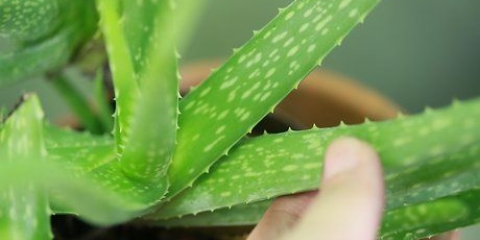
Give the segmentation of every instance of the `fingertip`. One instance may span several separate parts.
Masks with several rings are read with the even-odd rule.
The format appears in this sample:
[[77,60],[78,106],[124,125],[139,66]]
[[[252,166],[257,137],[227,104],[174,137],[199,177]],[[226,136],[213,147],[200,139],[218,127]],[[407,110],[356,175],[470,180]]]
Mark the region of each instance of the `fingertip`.
[[285,239],[349,239],[368,240],[375,239],[383,210],[384,200],[384,193],[383,176],[378,155],[372,147],[362,141],[348,137],[334,141],[328,149],[325,158],[324,173],[319,196],[314,200],[296,229]]

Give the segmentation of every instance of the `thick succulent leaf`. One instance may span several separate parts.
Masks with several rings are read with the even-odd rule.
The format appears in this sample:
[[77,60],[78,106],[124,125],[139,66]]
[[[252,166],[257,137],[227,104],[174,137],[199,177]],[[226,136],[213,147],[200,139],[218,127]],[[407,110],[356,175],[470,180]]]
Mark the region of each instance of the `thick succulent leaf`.
[[[480,192],[477,188],[468,192],[442,198],[436,200],[391,210],[386,209],[383,219],[382,227],[379,235],[379,239],[386,240],[393,240],[418,239],[429,238],[436,234],[479,223],[480,209]],[[271,200],[261,201],[261,202],[235,206],[231,208],[225,208],[210,212],[204,212],[196,215],[192,215],[155,222],[156,225],[171,227],[193,227],[254,225],[259,221],[270,204]]]
[[264,116],[316,66],[330,50],[342,40],[345,36],[380,0],[337,0],[333,1],[298,0],[284,10],[252,39],[232,56],[221,68],[216,71],[198,88],[183,99],[180,104],[178,141],[169,175],[172,184],[169,196],[173,196],[192,183],[201,174],[207,171],[209,167]]
[[399,208],[409,204],[415,204],[423,202],[427,200],[437,199],[445,196],[458,194],[463,192],[467,192],[480,187],[480,178],[478,177],[480,170],[480,145],[477,141],[470,146],[460,149],[455,153],[433,158],[426,163],[419,165],[415,165],[405,168],[400,168],[394,171],[389,171],[386,177],[388,198],[388,207],[391,209]]
[[[39,189],[38,185],[34,182],[15,181],[17,176],[11,176],[7,181],[0,181],[4,186],[0,192],[0,239],[22,240],[26,239],[39,240],[51,239],[51,235],[49,227],[49,216],[50,212],[46,194]],[[6,121],[5,125],[0,128],[0,169],[8,168],[9,164],[21,163],[27,166],[33,165],[44,160],[45,153],[42,130],[42,123],[43,113],[41,110],[38,99],[34,96],[26,97],[26,102]],[[2,173],[1,176],[9,174]]]
[[[34,74],[40,74],[59,67],[64,64],[70,59],[73,52],[87,39],[92,35],[95,29],[97,19],[95,9],[93,4],[93,0],[81,1],[76,0],[72,1],[58,0],[46,1],[34,0],[20,1],[2,0],[0,3],[0,34],[7,38],[11,42],[9,50],[0,54],[0,86],[11,83]],[[45,56],[49,56],[48,61],[45,61]]]
[[98,107],[98,117],[100,121],[105,132],[112,131],[113,129],[113,119],[112,114],[113,110],[110,104],[110,100],[108,97],[103,74],[102,70],[97,70],[95,78],[95,89],[94,93],[96,106]]
[[107,184],[100,183],[89,177],[77,177],[69,171],[67,171],[62,167],[50,162],[28,164],[15,162],[15,163],[3,165],[0,169],[0,188],[3,192],[10,185],[19,182],[24,184],[33,183],[37,186],[39,186],[41,191],[48,194],[49,201],[59,208],[69,213],[75,213],[84,219],[97,224],[110,224],[121,223],[144,214],[148,208],[144,203],[132,200],[129,196],[122,195],[111,191],[112,187]]
[[480,190],[478,188],[458,195],[445,197],[434,201],[423,203],[389,211],[385,213],[380,234],[380,239],[387,240],[393,240],[418,239],[429,238],[434,235],[467,226],[475,224],[480,222]]
[[[214,227],[223,226],[237,226],[254,225],[260,220],[266,210],[271,204],[272,200],[266,200],[258,202],[238,205],[229,208],[224,208],[209,212],[204,212],[194,215],[190,215],[178,218],[173,218],[166,220],[154,221],[153,224],[169,227],[206,227],[210,226]],[[149,215],[143,218],[149,220]]]
[[57,28],[60,23],[61,22],[57,21],[60,14],[60,0],[45,1],[43,0],[26,0],[20,1],[4,0],[0,0],[0,36],[4,36],[17,39],[26,40],[34,40],[42,37],[50,33]]
[[[362,125],[313,130],[264,136],[243,141],[216,165],[210,173],[200,178],[194,187],[183,192],[169,202],[155,213],[157,218],[168,218],[247,203],[278,196],[317,188],[321,177],[321,167],[325,149],[333,139],[343,136],[354,136],[369,142],[380,153],[387,176],[389,201],[388,205],[391,209],[407,205],[419,203],[469,190],[480,186],[480,180],[475,176],[478,171],[480,128],[476,120],[480,117],[480,99],[456,105],[446,110],[430,111],[421,115],[384,122],[368,123]],[[446,169],[444,175],[435,173],[440,176],[430,178],[434,171]],[[405,180],[407,175],[410,180]]]
[[[74,131],[58,128],[47,124],[45,128],[46,144],[46,148],[48,152],[48,160],[78,179],[70,183],[74,186],[78,186],[80,190],[89,183],[99,187],[98,189],[102,191],[102,195],[109,194],[113,196],[102,200],[102,204],[108,204],[108,201],[113,201],[114,205],[108,208],[114,210],[114,206],[120,207],[117,198],[122,199],[127,204],[132,204],[140,209],[131,212],[126,209],[128,214],[124,217],[131,217],[136,216],[141,209],[145,210],[155,203],[159,200],[159,192],[164,191],[164,186],[155,183],[149,184],[126,178],[116,158],[113,141],[112,137],[104,136],[96,136],[86,133],[79,133]],[[51,202],[54,212],[59,213],[80,213],[80,216],[85,217],[83,212],[78,212],[77,207],[70,202],[69,197],[64,191],[55,191],[51,196]],[[98,194],[96,191],[89,194]],[[125,212],[117,209],[116,212]],[[66,192],[71,194],[72,190]],[[69,186],[65,182],[65,187]]]
[[135,77],[135,73],[131,57],[125,37],[124,30],[120,20],[122,15],[119,12],[120,5],[118,1],[114,0],[96,0],[97,7],[100,17],[100,27],[104,35],[106,45],[109,59],[110,68],[112,75],[114,84],[116,107],[115,116],[114,137],[115,135],[117,153],[121,154],[131,131],[131,124],[135,109],[139,96],[139,88]]
[[125,30],[125,36],[132,59],[131,59],[134,69],[137,74],[141,72],[146,60],[146,56],[151,47],[158,41],[158,36],[154,36],[154,33],[159,31],[155,27],[156,16],[165,13],[165,8],[168,8],[168,1],[153,1],[149,0],[145,1],[135,1],[124,0],[120,1],[122,5],[121,7],[123,15],[123,23]]
[[82,175],[100,167],[116,159],[114,148],[113,139],[109,136],[95,136],[85,132],[80,132],[67,129],[63,129],[47,124],[46,124],[44,129],[45,135],[46,148],[48,152],[49,161],[53,161],[67,170],[69,170],[76,175]]
[[[142,202],[146,197],[139,198],[126,192],[133,189],[135,193],[150,186],[140,186],[135,182],[127,184],[130,188],[126,187],[119,191],[114,187],[124,182],[110,184],[106,181],[96,181],[91,175],[97,176],[101,174],[87,173],[83,175],[75,174],[51,160],[44,144],[42,114],[38,100],[35,96],[30,96],[13,114],[0,129],[0,157],[1,161],[0,176],[0,231],[1,239],[51,239],[49,227],[50,203],[56,204],[73,212],[78,213],[84,218],[98,224],[110,224],[126,221],[142,214],[151,206]],[[117,179],[107,175],[108,171],[101,167],[96,169],[94,173],[104,173],[100,177],[108,177],[112,181]],[[55,146],[68,146],[67,142]],[[56,132],[57,136],[67,134]],[[75,138],[81,142],[82,137]],[[156,192],[152,186],[152,192]]]
[[[175,143],[175,139],[177,127],[178,97],[178,81],[175,51],[175,33],[174,12],[171,5],[171,1],[163,0],[161,1],[124,1],[124,9],[126,21],[125,28],[125,33],[129,33],[130,38],[126,38],[129,42],[130,51],[134,51],[132,60],[140,87],[140,97],[136,105],[132,118],[131,133],[125,146],[121,160],[123,171],[129,176],[147,182],[155,181],[157,185],[164,185],[163,194],[167,189],[167,171]],[[132,37],[139,32],[143,32],[140,36]],[[158,101],[160,95],[162,100]]]
[[[166,174],[174,146],[177,126],[178,98],[178,82],[175,49],[177,42],[183,31],[178,30],[177,23],[190,24],[192,19],[188,13],[195,11],[202,1],[190,5],[188,1],[122,1],[121,12],[118,2],[100,0],[98,6],[103,18],[103,28],[109,50],[112,70],[114,79],[117,104],[115,135],[117,139],[117,148],[121,158],[121,167],[127,176],[147,182],[153,181],[164,186],[166,193],[167,181]],[[125,21],[118,25],[120,14]],[[158,96],[162,96],[162,101],[158,101]],[[176,2],[178,6],[173,9]],[[125,66],[122,70],[117,70]]]
[[[393,240],[418,239],[429,238],[434,235],[455,229],[479,223],[480,221],[480,191],[477,189],[456,195],[450,196],[427,202],[396,209],[387,209],[384,214],[383,221],[379,236],[379,239],[386,240]],[[225,208],[210,212],[204,212],[196,215],[192,215],[155,222],[156,225],[171,227],[194,227],[217,226],[228,226],[251,225],[256,224],[261,218],[271,202],[269,199],[261,202],[235,206],[231,208]]]
[[[417,239],[457,228],[474,224],[480,222],[480,216],[477,210],[480,209],[479,192],[480,180],[477,175],[480,170],[480,145],[470,149],[469,154],[475,162],[465,161],[460,157],[456,157],[440,159],[441,165],[436,158],[419,168],[414,167],[403,169],[397,173],[390,171],[386,174],[387,184],[388,202],[381,233],[382,239],[402,239],[406,236],[415,236],[410,239]],[[219,209],[181,217],[155,221],[155,215],[145,217],[153,219],[156,225],[173,227],[177,226],[190,227],[223,225],[228,226],[254,224],[258,222],[269,205],[271,199],[253,203],[236,205],[232,207]],[[456,164],[456,168],[450,168]]]

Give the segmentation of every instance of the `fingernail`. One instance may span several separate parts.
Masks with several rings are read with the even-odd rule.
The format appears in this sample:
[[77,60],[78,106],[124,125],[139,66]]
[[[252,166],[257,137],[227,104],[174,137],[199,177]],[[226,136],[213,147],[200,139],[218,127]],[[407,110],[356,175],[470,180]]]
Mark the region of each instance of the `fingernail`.
[[323,177],[325,181],[336,176],[349,171],[353,169],[359,165],[361,154],[362,148],[363,150],[364,143],[354,138],[350,137],[346,137],[344,138],[338,139],[333,142],[332,143],[327,150],[325,157],[325,161]]

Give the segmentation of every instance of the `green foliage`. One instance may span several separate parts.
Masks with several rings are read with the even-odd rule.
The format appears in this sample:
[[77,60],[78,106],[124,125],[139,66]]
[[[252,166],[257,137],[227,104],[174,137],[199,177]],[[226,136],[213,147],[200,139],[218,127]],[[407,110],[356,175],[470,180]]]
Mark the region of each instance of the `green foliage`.
[[[20,1],[0,0],[0,39],[4,38],[10,47],[8,51],[0,53],[0,86],[9,84],[32,75],[43,74],[47,71],[54,71],[67,63],[74,51],[78,50],[79,46],[94,33],[97,19],[93,0],[76,1],[64,0],[24,0]],[[48,55],[48,61],[44,60]]]
[[[355,136],[372,144],[382,158],[387,186],[387,207],[380,237],[384,239],[412,239],[426,237],[480,221],[479,185],[480,127],[475,119],[480,119],[480,100],[456,104],[449,108],[379,123],[367,122],[361,125],[293,132],[250,138],[243,138],[257,122],[275,107],[346,35],[380,0],[297,0],[286,8],[218,69],[200,86],[182,99],[178,99],[177,48],[182,46],[203,1],[173,0],[147,0],[47,1],[37,0],[19,1],[0,0],[0,34],[14,43],[11,52],[0,55],[0,85],[31,74],[50,72],[66,63],[74,51],[93,31],[89,24],[96,21],[98,14],[113,78],[116,106],[113,120],[108,119],[109,109],[103,98],[102,74],[97,74],[96,97],[99,108],[99,119],[85,112],[87,101],[77,97],[74,89],[59,82],[59,87],[89,129],[107,128],[113,124],[113,135],[98,136],[59,128],[44,122],[39,100],[32,94],[0,126],[0,193],[0,239],[49,239],[48,218],[51,213],[73,213],[95,224],[116,224],[140,217],[151,223],[166,226],[231,225],[256,223],[274,197],[315,189],[318,185],[325,149],[333,139],[342,136]],[[38,14],[27,15],[29,8]]]
[[[51,235],[49,229],[49,217],[50,211],[46,193],[40,190],[34,182],[24,181],[12,181],[13,178],[6,181],[1,181],[3,188],[0,197],[0,239],[7,239],[17,240],[28,239],[48,239]],[[43,115],[37,98],[32,98],[22,105],[10,119],[2,126],[0,134],[0,156],[2,167],[7,167],[13,163],[21,163],[25,166],[44,161],[46,153],[43,147],[43,136],[42,121]]]
[[[363,19],[365,15],[378,1],[354,1],[342,8],[328,1],[297,1],[284,10],[252,39],[232,56],[222,67],[217,70],[199,87],[185,97],[180,104],[178,142],[169,174],[172,184],[169,196],[175,195],[195,180],[198,176],[206,171],[213,163],[242,137],[268,112],[300,82],[314,67],[318,65],[326,54],[341,41],[353,26]],[[308,23],[302,19],[311,19]],[[215,134],[203,134],[206,131]],[[224,101],[228,104],[217,104]]]

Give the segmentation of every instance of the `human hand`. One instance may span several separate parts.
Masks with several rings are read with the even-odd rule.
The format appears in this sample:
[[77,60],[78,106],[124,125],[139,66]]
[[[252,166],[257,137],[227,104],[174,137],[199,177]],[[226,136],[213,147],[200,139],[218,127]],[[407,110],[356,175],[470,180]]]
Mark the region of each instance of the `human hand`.
[[248,240],[271,240],[275,239],[290,240],[296,239],[309,240],[319,239],[326,240],[371,240],[375,239],[382,213],[384,202],[384,189],[382,172],[380,162],[377,154],[370,146],[353,138],[342,138],[331,144],[326,153],[323,177],[320,192],[312,192],[282,197],[276,200],[250,235]]
[[[374,240],[378,231],[384,203],[384,187],[381,167],[379,159],[374,150],[366,144],[353,138],[344,138],[336,141],[327,149],[323,179],[320,192],[310,192],[281,197],[274,202],[247,240],[271,240],[275,239],[290,240],[298,239],[307,240]],[[444,240],[454,240],[459,239],[458,231],[429,239]]]

